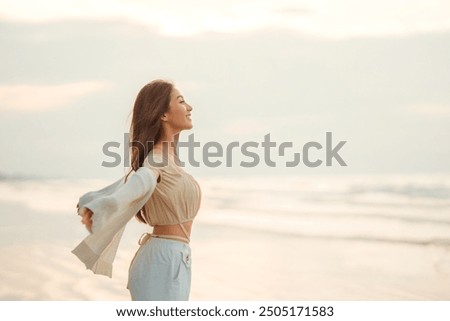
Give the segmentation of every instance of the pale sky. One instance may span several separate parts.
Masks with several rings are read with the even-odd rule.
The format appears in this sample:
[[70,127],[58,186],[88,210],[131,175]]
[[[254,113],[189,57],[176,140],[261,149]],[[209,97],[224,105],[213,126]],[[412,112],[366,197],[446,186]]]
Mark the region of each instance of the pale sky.
[[[128,132],[128,119],[136,94],[144,84],[156,78],[171,79],[194,107],[192,114],[194,128],[180,136],[185,141],[191,132],[198,142],[219,141],[224,147],[231,142],[262,141],[268,132],[276,143],[293,142],[296,153],[309,141],[316,141],[324,145],[326,132],[332,132],[334,145],[341,141],[347,141],[340,154],[349,166],[285,168],[282,157],[274,169],[262,164],[254,169],[221,166],[217,168],[189,168],[191,172],[204,175],[282,174],[425,173],[450,172],[450,60],[450,18],[450,2],[443,1],[228,1],[153,1],[0,1],[0,144],[2,151],[0,174],[16,174],[49,177],[116,177],[124,171],[123,167],[104,168],[100,162],[110,160],[102,152],[103,145],[110,141],[122,142],[124,132]],[[323,151],[317,151],[310,156],[323,157]],[[201,151],[194,153],[200,159]]]

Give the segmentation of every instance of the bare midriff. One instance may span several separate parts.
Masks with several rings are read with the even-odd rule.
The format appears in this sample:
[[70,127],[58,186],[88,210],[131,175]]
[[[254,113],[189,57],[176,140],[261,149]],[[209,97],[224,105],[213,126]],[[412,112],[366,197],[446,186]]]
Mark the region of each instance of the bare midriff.
[[178,239],[183,240],[183,238],[185,242],[189,243],[192,225],[194,221],[186,221],[188,222],[181,223],[185,229],[187,236],[184,232],[180,224],[166,225],[155,225],[153,228],[152,236],[166,238],[171,238],[171,236],[174,236],[173,239]]

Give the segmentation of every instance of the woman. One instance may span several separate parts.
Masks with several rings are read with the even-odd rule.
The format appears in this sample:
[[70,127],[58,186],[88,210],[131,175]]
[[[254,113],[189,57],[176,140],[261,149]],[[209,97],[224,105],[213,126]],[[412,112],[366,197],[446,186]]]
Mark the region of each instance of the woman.
[[170,82],[155,80],[143,87],[137,96],[134,107],[130,133],[132,142],[131,170],[125,177],[98,191],[87,193],[81,197],[77,207],[83,223],[91,234],[72,251],[95,273],[111,276],[113,260],[126,223],[134,216],[141,222],[153,226],[153,232],[144,234],[139,241],[140,247],[130,265],[128,284],[132,300],[189,300],[191,280],[191,250],[189,245],[192,223],[199,209],[201,200],[201,190],[195,179],[180,167],[176,148],[180,132],[192,128],[191,112],[193,107],[188,105],[179,91]]

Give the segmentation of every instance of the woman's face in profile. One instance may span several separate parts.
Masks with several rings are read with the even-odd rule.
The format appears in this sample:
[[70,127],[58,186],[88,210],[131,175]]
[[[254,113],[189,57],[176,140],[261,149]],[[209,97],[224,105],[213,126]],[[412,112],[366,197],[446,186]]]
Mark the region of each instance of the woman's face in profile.
[[172,127],[175,132],[178,132],[185,129],[191,129],[193,126],[192,121],[190,115],[193,108],[184,100],[184,98],[178,89],[173,88],[172,92],[169,106],[169,110],[165,114],[167,118],[167,124]]

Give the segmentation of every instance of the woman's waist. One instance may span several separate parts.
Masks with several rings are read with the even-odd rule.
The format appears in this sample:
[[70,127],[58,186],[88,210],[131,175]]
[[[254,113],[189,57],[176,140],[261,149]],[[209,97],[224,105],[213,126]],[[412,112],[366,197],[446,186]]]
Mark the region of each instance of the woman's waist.
[[161,226],[176,225],[180,222],[191,222],[196,218],[197,214],[190,211],[183,212],[183,211],[177,212],[179,211],[169,211],[167,210],[155,209],[150,208],[146,210],[146,215],[145,219],[148,224],[153,227],[158,225]]
[[189,220],[182,223],[159,224],[150,225],[153,227],[153,232],[157,232],[159,231],[163,232],[168,231],[181,231],[182,233],[182,229],[180,225],[180,224],[190,233],[193,222],[193,220]]
[[180,237],[184,239],[188,242],[190,241],[191,228],[193,223],[192,219],[191,221],[187,221],[182,223],[177,224],[157,225],[153,226],[153,230],[152,235],[155,236],[175,236]]

